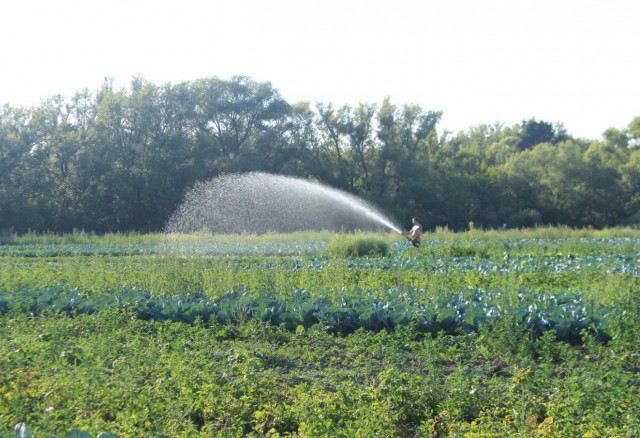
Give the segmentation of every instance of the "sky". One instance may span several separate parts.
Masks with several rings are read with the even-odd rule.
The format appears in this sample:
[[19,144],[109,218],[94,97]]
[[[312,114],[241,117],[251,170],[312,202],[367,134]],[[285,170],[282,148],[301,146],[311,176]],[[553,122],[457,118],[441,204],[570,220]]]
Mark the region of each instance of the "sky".
[[224,0],[0,0],[0,105],[31,106],[59,93],[67,97],[86,88],[95,92],[107,77],[119,87],[126,87],[135,75],[158,85],[188,81],[215,76],[225,80],[240,74],[272,85],[290,104],[302,101],[352,105],[381,102],[387,96],[395,105],[418,104],[424,109],[444,112],[438,129],[456,133],[480,124],[518,124],[529,119],[562,124],[573,137],[599,139],[607,128],[624,129],[640,111],[640,1],[631,0]]

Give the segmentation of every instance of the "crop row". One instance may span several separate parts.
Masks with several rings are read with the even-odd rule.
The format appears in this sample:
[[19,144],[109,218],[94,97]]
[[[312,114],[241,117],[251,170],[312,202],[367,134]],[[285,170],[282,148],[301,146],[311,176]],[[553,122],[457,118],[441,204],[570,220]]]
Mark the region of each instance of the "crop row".
[[[307,290],[297,290],[290,301],[267,295],[256,297],[240,289],[215,299],[199,293],[154,296],[149,292],[132,289],[116,294],[84,296],[79,291],[45,290],[26,290],[0,293],[0,313],[22,312],[34,315],[60,314],[71,315],[93,313],[115,308],[128,310],[142,320],[171,321],[193,324],[199,322],[226,325],[237,325],[253,319],[294,330],[320,324],[327,332],[345,335],[360,329],[393,331],[397,326],[412,324],[415,329],[422,333],[458,335],[478,331],[482,325],[506,317],[518,327],[524,327],[534,338],[550,330],[555,331],[557,339],[573,344],[580,344],[584,330],[588,330],[600,340],[605,341],[610,338],[601,322],[617,319],[623,311],[617,307],[585,303],[580,293],[564,293],[559,295],[522,291],[518,296],[520,303],[507,309],[497,304],[501,291],[466,291],[444,297],[433,297],[426,305],[406,294],[398,299],[386,300],[369,296],[364,293],[347,294],[334,303],[323,297],[311,299]],[[398,296],[398,290],[389,290],[388,296]]]
[[[326,253],[327,241],[309,242],[253,242],[249,241],[233,242],[177,242],[161,240],[155,243],[111,243],[107,242],[52,244],[41,243],[0,245],[0,257],[53,257],[76,256],[128,256],[151,255],[196,256],[297,256]],[[640,245],[640,239],[629,237],[612,238],[548,239],[539,238],[531,239],[510,239],[491,241],[478,239],[456,240],[424,240],[420,250],[416,250],[406,241],[393,241],[390,245],[390,254],[395,255],[419,255],[447,257],[459,257],[474,256],[483,257],[507,254],[518,256],[534,253],[538,255],[549,256],[559,255],[559,251],[573,250],[581,255],[595,256],[616,253],[626,253],[638,255],[636,250]]]
[[560,257],[555,256],[543,257],[521,256],[512,257],[507,255],[499,259],[489,259],[474,257],[434,257],[397,255],[371,258],[365,257],[346,259],[335,259],[325,256],[297,259],[289,257],[275,259],[253,258],[250,263],[245,263],[241,260],[234,263],[239,267],[243,263],[242,269],[247,270],[264,269],[268,270],[283,269],[294,271],[301,270],[320,270],[334,266],[343,266],[350,270],[392,270],[418,270],[422,272],[445,273],[474,271],[484,274],[494,273],[499,274],[546,273],[550,274],[575,273],[594,271],[606,274],[626,274],[640,279],[640,254],[630,255],[614,255],[600,256]]
[[287,256],[302,255],[324,250],[326,243],[322,242],[315,243],[217,243],[213,244],[201,243],[186,243],[166,245],[162,244],[120,244],[114,245],[97,243],[93,244],[62,244],[56,245],[38,244],[16,245],[0,245],[0,256],[9,257],[58,257],[81,256],[108,256],[112,257],[125,256],[157,255],[186,256],[240,256],[244,255],[261,256]]
[[555,273],[578,272],[585,270],[596,270],[614,274],[629,273],[636,277],[640,276],[639,262],[637,256],[611,255],[607,256],[590,256],[569,258],[565,257],[512,257],[506,256],[501,260],[480,259],[473,257],[458,257],[429,259],[417,257],[401,257],[370,259],[353,259],[348,266],[353,269],[373,268],[388,269],[404,269],[421,268],[431,272],[476,271],[483,273],[495,272],[500,273],[549,272]]
[[[335,259],[325,256],[300,259],[290,258],[278,260],[252,260],[251,264],[244,263],[243,269],[285,269],[294,271],[301,270],[321,270],[329,267],[342,266],[350,270],[358,270],[403,271],[416,270],[427,273],[450,273],[457,272],[476,271],[483,274],[494,273],[504,274],[541,273],[559,274],[564,273],[578,273],[586,271],[596,271],[605,274],[626,274],[636,277],[640,277],[640,254],[634,255],[621,255],[615,254],[602,256],[560,257],[555,256],[543,257],[521,256],[514,257],[506,256],[499,259],[487,259],[475,257],[447,257],[404,256],[400,255],[381,257],[356,257],[348,259]],[[236,262],[236,267],[240,266],[241,262]]]

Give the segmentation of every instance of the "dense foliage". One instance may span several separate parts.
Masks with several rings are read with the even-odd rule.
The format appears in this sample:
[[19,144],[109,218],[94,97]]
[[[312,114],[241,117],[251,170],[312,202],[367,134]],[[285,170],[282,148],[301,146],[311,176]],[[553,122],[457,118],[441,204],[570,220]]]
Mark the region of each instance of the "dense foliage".
[[116,437],[143,436],[637,436],[640,431],[640,314],[640,234],[633,230],[575,231],[561,229],[424,235],[420,250],[398,237],[377,235],[388,244],[388,255],[357,257],[330,256],[327,241],[297,235],[293,241],[277,236],[193,236],[193,242],[181,237],[127,236],[14,236],[0,247],[0,419],[0,436]]
[[377,238],[352,235],[343,235],[337,235],[328,243],[328,250],[329,254],[339,257],[352,257],[375,256],[385,256],[390,252],[389,244],[384,240]]
[[467,229],[470,222],[482,228],[542,224],[600,227],[640,222],[640,117],[634,118],[626,129],[609,128],[598,140],[572,138],[562,126],[532,119],[515,126],[489,125],[472,126],[467,132],[437,134],[441,113],[412,105],[394,105],[388,98],[379,104],[363,103],[355,107],[286,102],[272,85],[239,76],[226,81],[215,77],[185,83],[156,85],[135,77],[128,89],[116,90],[108,79],[95,94],[85,89],[69,99],[57,95],[32,108],[0,107],[0,232],[92,230],[98,232],[129,230],[159,230],[192,186],[225,173],[262,171],[317,180],[367,199],[403,222],[418,215],[426,227],[445,226],[458,230]]

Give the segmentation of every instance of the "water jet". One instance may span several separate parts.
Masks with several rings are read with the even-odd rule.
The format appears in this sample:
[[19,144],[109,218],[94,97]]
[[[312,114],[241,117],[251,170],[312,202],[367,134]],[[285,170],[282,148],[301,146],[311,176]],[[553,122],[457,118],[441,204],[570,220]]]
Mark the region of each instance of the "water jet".
[[373,230],[382,228],[401,233],[393,221],[374,206],[359,197],[329,186],[294,177],[258,172],[240,174],[223,175],[199,185],[186,194],[185,200],[169,219],[165,227],[166,233],[189,233],[207,231],[215,234],[280,232],[284,233],[308,230]]

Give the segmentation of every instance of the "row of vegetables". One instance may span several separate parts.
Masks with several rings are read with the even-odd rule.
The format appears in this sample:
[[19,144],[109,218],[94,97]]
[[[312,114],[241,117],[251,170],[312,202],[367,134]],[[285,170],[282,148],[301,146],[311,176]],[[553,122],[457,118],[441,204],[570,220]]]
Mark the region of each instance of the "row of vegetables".
[[[178,242],[163,240],[157,243],[123,243],[113,244],[109,243],[23,244],[0,245],[0,257],[53,257],[76,256],[130,256],[145,255],[198,256],[291,256],[324,253],[327,248],[327,242],[250,242],[246,241],[230,242]],[[640,247],[640,239],[631,237],[614,237],[616,238],[547,239],[543,238],[523,239],[507,239],[497,242],[505,254],[520,254],[524,248],[526,253],[534,252],[547,256],[557,255],[557,248],[568,246],[616,249],[615,253],[626,252],[638,253],[632,249]],[[394,255],[419,254],[424,255],[444,255],[448,257],[482,256],[491,244],[484,240],[476,239],[454,240],[430,240],[424,239],[421,248],[418,252],[405,240],[391,242],[390,253]]]
[[[511,257],[506,255],[501,259],[483,259],[475,257],[455,257],[445,258],[412,256],[414,257],[399,256],[368,258],[354,258],[348,261],[349,269],[379,269],[383,270],[404,269],[418,269],[424,272],[444,273],[466,271],[477,271],[484,274],[499,273],[518,274],[528,272],[566,273],[593,270],[611,274],[629,274],[636,277],[640,277],[640,255],[617,255],[595,256],[567,257],[558,256],[540,257],[523,256]],[[306,265],[298,267],[321,269],[335,262],[328,258],[313,258]]]
[[[500,258],[481,258],[473,256],[453,257],[437,257],[409,254],[399,254],[383,257],[363,257],[346,259],[336,259],[326,256],[296,258],[286,257],[275,260],[252,258],[251,263],[245,263],[245,269],[258,269],[321,270],[330,266],[338,265],[354,270],[418,270],[422,272],[443,273],[475,271],[485,275],[492,274],[519,274],[531,272],[555,274],[594,271],[606,274],[619,274],[640,277],[640,253],[636,254],[614,254],[598,256],[551,256],[541,257],[504,255]],[[292,248],[288,249],[293,252],[302,250]]]
[[48,245],[46,244],[0,245],[0,257],[66,257],[89,256],[108,256],[112,257],[150,255],[161,256],[288,256],[303,255],[324,250],[327,246],[326,242],[288,243],[251,243],[247,242],[227,243],[185,243],[112,244],[93,243]]
[[411,324],[414,329],[422,333],[456,335],[476,332],[485,324],[506,318],[512,325],[526,329],[534,339],[552,329],[557,339],[573,344],[581,344],[585,329],[601,341],[610,340],[603,322],[616,320],[625,312],[618,307],[587,303],[580,293],[549,294],[523,290],[518,294],[518,304],[506,307],[500,290],[468,290],[418,300],[419,290],[414,288],[392,289],[386,291],[387,299],[379,295],[375,297],[359,289],[340,292],[338,301],[319,296],[313,297],[307,290],[298,290],[288,299],[266,295],[257,296],[240,288],[218,298],[212,298],[201,293],[193,293],[155,296],[149,292],[131,289],[115,294],[86,296],[76,290],[62,290],[54,288],[43,290],[22,290],[11,292],[0,292],[0,314],[24,313],[37,316],[55,314],[73,315],[95,313],[111,309],[127,310],[143,320],[170,321],[192,324],[200,322],[224,325],[236,325],[255,319],[291,330],[319,325],[328,332],[345,335],[360,329],[393,331],[396,327]]

